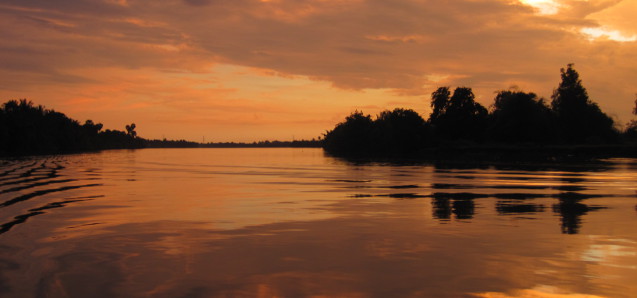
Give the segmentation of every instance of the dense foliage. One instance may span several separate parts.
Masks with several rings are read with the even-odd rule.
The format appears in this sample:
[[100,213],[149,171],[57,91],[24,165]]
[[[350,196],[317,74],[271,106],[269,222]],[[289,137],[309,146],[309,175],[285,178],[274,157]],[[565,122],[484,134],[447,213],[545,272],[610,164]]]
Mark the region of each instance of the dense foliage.
[[16,155],[71,152],[91,150],[122,148],[141,148],[144,144],[144,140],[136,137],[134,130],[134,124],[130,124],[131,129],[127,132],[112,130],[101,131],[103,126],[90,120],[86,121],[83,125],[61,113],[47,109],[40,105],[36,106],[31,102],[23,99],[21,100],[11,100],[3,104],[0,108],[0,155]]
[[545,103],[543,99],[538,99],[536,94],[510,90],[497,92],[488,121],[489,125],[486,134],[490,141],[513,143],[533,142],[542,143],[547,143],[555,140],[556,136],[553,130],[555,118],[549,107]]
[[431,103],[433,112],[429,119],[429,123],[432,127],[434,133],[434,137],[438,140],[456,140],[460,139],[469,140],[476,140],[480,139],[487,122],[487,109],[475,101],[475,97],[471,88],[463,87],[456,88],[450,97],[449,87],[439,87],[432,95],[432,99]]
[[[479,143],[500,144],[606,144],[619,141],[619,134],[610,117],[601,111],[598,105],[589,99],[586,89],[582,85],[579,75],[570,63],[566,69],[561,69],[561,82],[554,92],[550,106],[544,100],[533,93],[527,93],[517,90],[505,90],[497,92],[490,111],[477,102],[471,88],[465,87],[457,87],[452,94],[449,87],[440,87],[430,95],[432,112],[426,121],[412,110],[397,109],[393,111],[383,111],[375,119],[358,111],[354,112],[332,130],[326,132],[324,139],[324,148],[328,153],[344,156],[390,156],[410,154],[430,148],[453,147]],[[637,122],[633,120],[624,134],[637,136]],[[637,102],[634,110],[637,114]]]
[[159,148],[227,148],[250,147],[321,147],[321,140],[267,141],[248,143],[208,143],[204,144],[185,140],[149,140],[137,136],[136,127],[134,123],[125,126],[126,131],[112,130],[102,130],[103,125],[89,120],[82,124],[56,111],[47,109],[40,105],[36,106],[31,102],[23,99],[21,100],[11,100],[0,106],[0,156],[9,156],[64,153],[108,149]]
[[616,132],[614,128],[614,122],[609,116],[602,112],[598,105],[590,100],[586,90],[582,85],[577,72],[573,68],[571,63],[566,69],[561,69],[561,76],[562,80],[558,88],[553,92],[551,105],[553,110],[557,117],[557,127],[560,138],[567,142],[592,142],[609,141],[616,137]]
[[324,140],[324,147],[327,151],[342,155],[357,154],[367,155],[378,154],[391,156],[411,154],[426,145],[427,135],[427,122],[413,110],[396,109],[392,111],[384,111],[373,121],[369,115],[365,115],[358,111],[348,116],[344,122],[338,124],[333,131],[329,132]]

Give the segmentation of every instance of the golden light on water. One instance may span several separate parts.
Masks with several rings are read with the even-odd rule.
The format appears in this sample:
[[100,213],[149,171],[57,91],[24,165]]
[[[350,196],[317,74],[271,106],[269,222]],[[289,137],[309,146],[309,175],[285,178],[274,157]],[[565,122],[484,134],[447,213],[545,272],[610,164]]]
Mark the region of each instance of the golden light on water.
[[552,170],[534,166],[453,167],[425,164],[350,163],[324,155],[320,148],[170,149],[118,150],[8,161],[0,190],[3,199],[0,262],[10,264],[0,275],[5,296],[23,296],[36,290],[51,296],[100,297],[157,295],[175,298],[195,290],[203,296],[355,296],[367,297],[382,294],[405,297],[568,298],[630,297],[637,293],[637,237],[635,229],[635,159],[610,159],[603,163],[569,165],[551,164]]

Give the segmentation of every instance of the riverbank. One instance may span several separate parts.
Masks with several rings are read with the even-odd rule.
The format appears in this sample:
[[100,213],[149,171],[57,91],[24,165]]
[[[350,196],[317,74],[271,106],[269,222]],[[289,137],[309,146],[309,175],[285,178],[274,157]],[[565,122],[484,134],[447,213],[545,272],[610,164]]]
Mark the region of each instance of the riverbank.
[[592,145],[540,145],[536,144],[520,145],[496,144],[485,144],[443,145],[435,147],[424,148],[410,154],[389,156],[369,155],[344,155],[330,154],[331,156],[338,157],[351,161],[362,162],[436,162],[472,164],[481,163],[497,163],[501,162],[512,163],[545,163],[593,161],[608,158],[618,158],[637,157],[637,143],[626,143],[624,144]]

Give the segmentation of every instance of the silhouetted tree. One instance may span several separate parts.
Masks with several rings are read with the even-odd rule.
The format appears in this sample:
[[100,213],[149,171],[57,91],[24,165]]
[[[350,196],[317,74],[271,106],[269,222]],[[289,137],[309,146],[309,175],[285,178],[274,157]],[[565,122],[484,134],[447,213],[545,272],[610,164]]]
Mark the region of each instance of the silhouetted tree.
[[425,145],[427,140],[427,128],[426,121],[413,110],[405,109],[396,109],[392,111],[382,111],[374,121],[370,116],[357,111],[353,113],[340,123],[332,130],[326,133],[322,147],[328,152],[336,155],[375,156],[400,156],[412,154]]
[[2,139],[0,151],[10,155],[66,151],[78,148],[85,148],[87,143],[82,133],[81,127],[77,121],[67,118],[64,114],[45,109],[42,105],[36,106],[31,102],[24,99],[18,100],[11,100],[2,105],[1,115],[3,120],[1,122]]
[[447,108],[449,104],[449,101],[451,94],[448,87],[440,87],[432,93],[431,98],[431,102],[432,112],[429,119],[431,122],[435,122],[445,113]]
[[374,132],[373,137],[375,145],[375,151],[380,152],[385,155],[400,155],[413,153],[426,145],[427,139],[427,130],[426,121],[414,110],[397,108],[392,111],[384,111],[380,113],[374,123]]
[[135,123],[130,124],[132,125],[126,125],[125,128],[128,135],[134,138],[135,138],[137,134],[135,130],[136,126]]
[[557,89],[555,89],[552,98],[551,106],[557,117],[557,123],[561,139],[567,142],[573,143],[606,140],[606,141],[614,139],[617,134],[613,126],[614,124],[612,119],[600,110],[599,106],[590,100],[586,90],[582,85],[579,75],[573,68],[573,64],[568,64],[566,69],[561,68],[561,81]]
[[[35,106],[32,102],[25,99],[11,100],[3,104],[0,108],[0,155],[52,154],[57,153],[112,148],[139,148],[145,145],[145,140],[123,132],[111,131],[107,134],[101,133],[102,124],[95,124],[92,120],[88,120],[82,125],[77,121],[69,118],[64,114],[51,110],[45,109],[42,105]],[[132,128],[134,133],[134,125]]]
[[92,120],[86,120],[83,126],[85,130],[91,134],[92,135],[97,135],[102,128],[104,126],[100,123],[95,124]]
[[130,149],[137,148],[142,148],[146,146],[146,140],[139,138],[135,138],[130,134],[122,131],[114,130],[106,130],[99,133],[100,149],[121,149],[126,148]]
[[498,92],[494,100],[487,133],[490,140],[505,142],[546,142],[553,139],[552,118],[552,114],[550,109],[545,103],[543,99],[538,99],[536,94],[510,90]]
[[[512,90],[498,92],[493,103],[491,113],[476,101],[471,88],[465,87],[456,87],[452,94],[449,87],[440,87],[432,92],[430,105],[432,109],[429,119],[425,121],[414,111],[402,109],[384,111],[374,120],[357,111],[326,133],[323,145],[326,151],[338,155],[373,155],[386,157],[403,156],[418,152],[427,152],[436,157],[440,157],[460,155],[467,156],[474,147],[462,145],[468,141],[479,142],[484,140],[511,143],[548,143],[558,141],[566,143],[605,142],[617,140],[619,135],[613,124],[613,120],[601,111],[598,105],[590,100],[573,65],[569,64],[566,69],[561,69],[561,82],[554,91],[550,107],[535,94]],[[555,158],[552,154],[573,155],[571,151],[553,147],[537,153],[536,158]],[[505,147],[494,153],[488,152],[498,158],[508,158],[516,156],[515,152],[507,152],[510,148]],[[626,132],[627,137],[632,131],[637,137],[637,121],[632,121]],[[444,150],[423,150],[433,145],[441,146]],[[633,113],[637,113],[637,102]],[[529,150],[523,155],[531,155]]]
[[332,130],[325,133],[324,142],[324,149],[331,153],[343,155],[358,154],[363,154],[370,151],[371,142],[372,140],[371,136],[373,128],[373,122],[370,115],[364,115],[362,112],[356,111],[345,118],[345,121],[340,123]]
[[435,133],[436,139],[447,140],[455,140],[459,139],[474,140],[480,140],[485,127],[488,113],[486,109],[480,104],[475,101],[475,97],[471,88],[465,87],[458,87],[454,90],[453,95],[449,97],[450,93],[448,87],[441,87],[432,93],[432,100],[431,104],[433,109],[432,116],[429,120]]

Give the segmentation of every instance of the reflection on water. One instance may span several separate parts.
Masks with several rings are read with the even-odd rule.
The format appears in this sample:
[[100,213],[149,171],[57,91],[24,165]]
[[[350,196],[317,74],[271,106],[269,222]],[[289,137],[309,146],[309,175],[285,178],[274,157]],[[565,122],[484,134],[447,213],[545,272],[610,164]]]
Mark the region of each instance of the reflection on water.
[[230,296],[301,296],[562,297],[593,295],[604,297],[632,297],[637,295],[637,204],[637,159],[613,159],[601,163],[569,165],[478,166],[350,163],[324,156],[320,149],[159,149],[108,151],[99,153],[0,161],[0,296],[101,297],[128,296],[189,297]]

